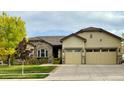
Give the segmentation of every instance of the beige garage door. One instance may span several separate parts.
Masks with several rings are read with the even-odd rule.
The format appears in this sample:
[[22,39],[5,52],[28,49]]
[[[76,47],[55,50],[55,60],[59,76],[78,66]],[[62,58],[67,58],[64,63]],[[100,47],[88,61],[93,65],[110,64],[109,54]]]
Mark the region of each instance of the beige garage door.
[[116,64],[117,55],[116,50],[117,49],[102,49],[101,51],[97,49],[95,50],[91,50],[86,52],[86,64],[104,64],[102,65],[107,64]]
[[66,49],[65,52],[65,64],[81,64],[81,49]]

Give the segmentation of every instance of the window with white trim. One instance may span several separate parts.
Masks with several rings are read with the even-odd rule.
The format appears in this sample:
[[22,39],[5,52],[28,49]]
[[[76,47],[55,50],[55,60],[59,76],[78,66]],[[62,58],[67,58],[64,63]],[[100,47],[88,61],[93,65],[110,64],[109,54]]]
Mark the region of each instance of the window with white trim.
[[37,51],[37,57],[48,57],[48,51],[44,49],[41,49]]
[[40,57],[40,50],[38,50],[37,53],[37,57]]

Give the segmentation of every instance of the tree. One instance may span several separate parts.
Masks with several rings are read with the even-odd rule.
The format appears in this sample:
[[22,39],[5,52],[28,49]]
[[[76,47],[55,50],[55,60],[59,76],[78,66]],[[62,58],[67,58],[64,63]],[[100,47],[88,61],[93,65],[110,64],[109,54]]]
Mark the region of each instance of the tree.
[[28,57],[30,52],[32,52],[30,50],[26,50],[27,46],[27,42],[28,43],[26,38],[22,38],[24,39],[19,43],[17,48],[16,49],[17,54],[18,58],[22,59],[23,60],[24,60]]
[[8,57],[7,60],[7,61],[10,66],[10,60],[11,54],[12,56],[15,52],[15,49],[18,45],[20,41],[22,41],[23,38],[26,37],[26,33],[25,22],[20,18],[22,17],[15,17],[7,15],[7,13],[3,12],[0,16],[0,55],[3,56],[1,55],[6,55]]
[[16,49],[16,57],[17,55],[20,60],[21,58],[22,64],[22,75],[24,75],[24,62],[26,58],[26,56],[27,58],[29,54],[28,54],[26,49],[27,45],[27,41],[26,38],[22,38],[24,39],[19,43],[17,48]]

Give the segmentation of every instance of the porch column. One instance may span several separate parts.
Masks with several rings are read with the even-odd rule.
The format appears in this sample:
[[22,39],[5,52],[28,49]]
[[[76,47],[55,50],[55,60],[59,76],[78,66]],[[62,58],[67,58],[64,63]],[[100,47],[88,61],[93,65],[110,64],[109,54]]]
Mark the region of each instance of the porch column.
[[86,63],[85,60],[85,45],[84,44],[86,43],[83,42],[81,53],[81,64],[85,64]]
[[83,45],[83,63],[86,64],[86,50],[85,46],[86,42],[84,42]]
[[65,64],[65,51],[66,50],[62,49],[62,64]]
[[58,58],[61,58],[62,56],[62,50],[60,49],[58,49]]

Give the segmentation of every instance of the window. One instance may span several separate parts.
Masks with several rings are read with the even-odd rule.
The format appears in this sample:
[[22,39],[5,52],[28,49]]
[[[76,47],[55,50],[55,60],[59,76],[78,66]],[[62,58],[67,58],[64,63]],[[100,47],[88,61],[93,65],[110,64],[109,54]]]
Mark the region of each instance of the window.
[[86,52],[92,52],[92,49],[86,49]]
[[44,49],[40,49],[42,50],[38,50],[37,53],[37,57],[48,57],[48,51]]
[[75,52],[80,52],[82,50],[80,49],[75,49]]
[[40,50],[38,50],[37,53],[37,57],[40,57]]
[[90,38],[93,38],[93,36],[94,35],[90,34]]
[[43,49],[41,49],[41,57],[45,57],[45,50]]
[[100,52],[100,49],[86,49],[86,52]]
[[66,49],[67,52],[72,52],[72,49]]
[[100,49],[94,49],[94,52],[100,52]]
[[46,49],[46,57],[48,57],[48,51]]
[[102,49],[102,52],[108,52],[108,49]]
[[109,49],[110,52],[115,52],[117,50],[115,49]]
[[67,52],[80,52],[82,50],[80,49],[66,49]]

